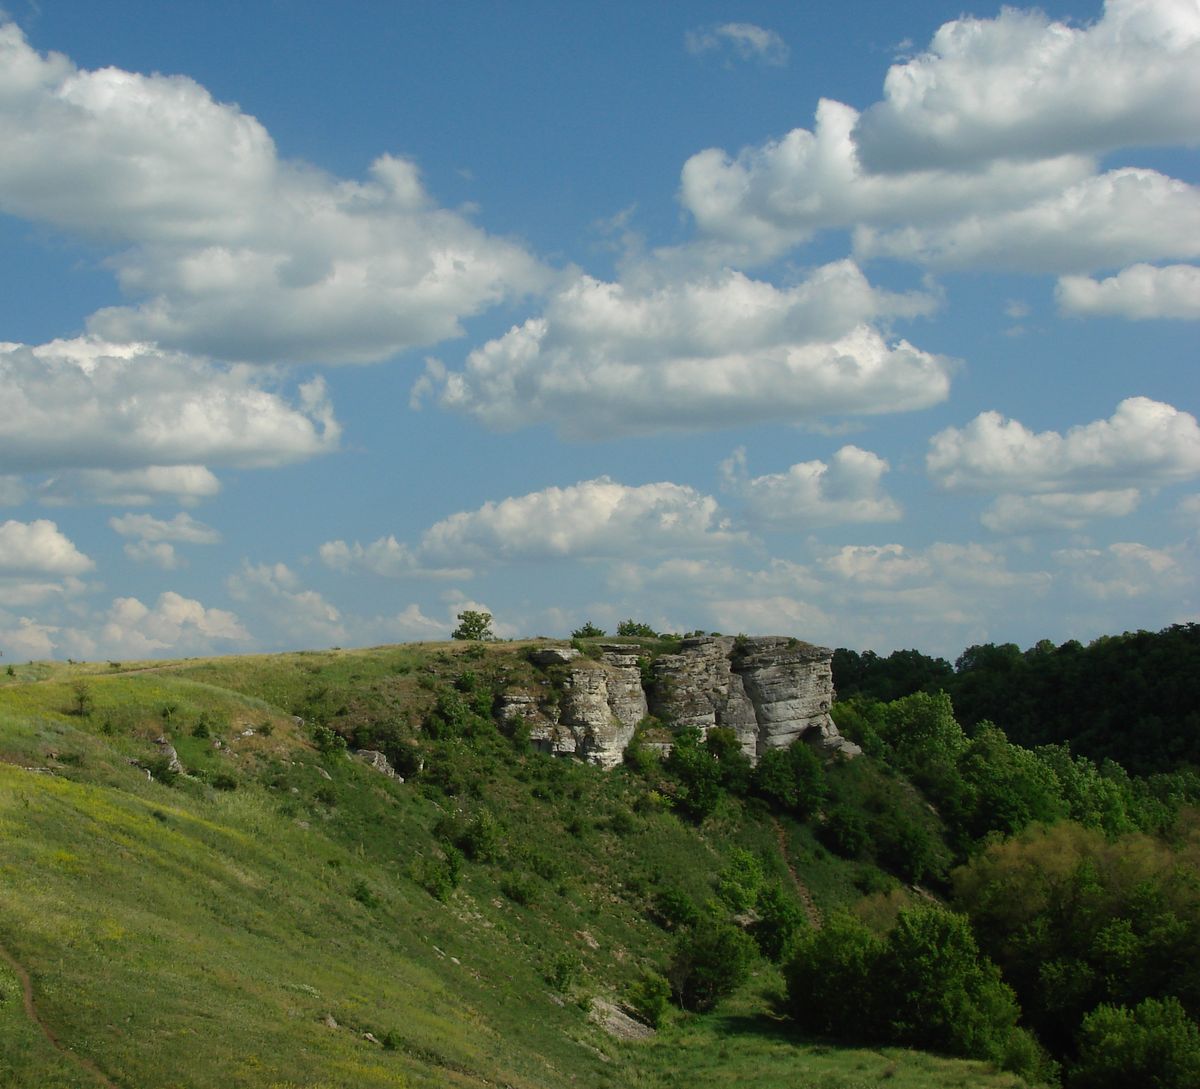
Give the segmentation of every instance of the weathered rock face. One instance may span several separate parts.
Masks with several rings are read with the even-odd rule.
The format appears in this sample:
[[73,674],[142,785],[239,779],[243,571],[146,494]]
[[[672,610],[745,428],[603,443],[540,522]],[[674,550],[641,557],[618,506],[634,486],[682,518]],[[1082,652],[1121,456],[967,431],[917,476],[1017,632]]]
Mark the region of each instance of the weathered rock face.
[[661,656],[654,662],[652,684],[644,686],[636,648],[621,644],[600,644],[601,658],[535,656],[537,663],[562,668],[555,705],[528,691],[511,690],[502,699],[500,716],[509,721],[520,719],[527,723],[532,743],[544,752],[575,755],[606,768],[619,764],[639,722],[649,713],[676,727],[695,727],[705,732],[714,727],[732,728],[752,763],[769,749],[786,747],[799,737],[832,751],[855,756],[860,749],[839,735],[828,713],[833,697],[830,650],[785,637],[696,637],[684,640],[679,654]]
[[799,737],[847,755],[857,755],[859,748],[839,735],[828,713],[833,697],[830,650],[787,637],[762,636],[758,637],[695,637],[684,641],[679,654],[662,656],[654,662],[654,683],[650,703],[651,713],[667,722],[707,730],[715,726],[733,729],[749,759],[755,761],[768,749],[786,747]]
[[647,714],[647,705],[636,654],[630,654],[627,648],[604,647],[600,661],[581,660],[572,664],[564,682],[559,712],[559,723],[567,728],[575,741],[577,754],[590,762],[609,768],[619,764],[638,724]]
[[574,755],[609,769],[619,764],[639,722],[647,715],[647,704],[636,653],[632,654],[626,646],[602,647],[600,660],[586,659],[573,650],[569,657],[541,655],[530,656],[535,663],[547,666],[564,666],[557,687],[557,704],[541,701],[530,691],[511,690],[501,698],[500,714],[505,721],[523,720],[528,727],[531,743],[541,751],[562,755]]

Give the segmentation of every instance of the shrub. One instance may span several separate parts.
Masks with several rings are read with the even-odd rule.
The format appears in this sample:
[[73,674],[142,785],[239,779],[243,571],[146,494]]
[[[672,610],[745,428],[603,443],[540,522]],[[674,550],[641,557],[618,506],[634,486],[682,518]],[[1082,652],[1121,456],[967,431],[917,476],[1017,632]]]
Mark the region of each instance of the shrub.
[[710,916],[702,918],[697,925],[678,934],[667,976],[674,996],[681,1007],[691,1011],[704,1011],[713,1008],[719,1000],[732,992],[747,978],[757,955],[754,941],[734,924]]
[[533,883],[525,874],[511,873],[502,879],[499,886],[501,893],[514,902],[522,906],[529,906],[535,898],[535,889]]
[[683,891],[674,888],[661,891],[655,898],[651,911],[654,920],[667,931],[678,930],[696,925],[700,919],[700,912],[693,900]]
[[1068,1089],[1123,1089],[1130,1086],[1144,1086],[1156,1089],[1191,1089],[1200,1084],[1200,1031],[1176,998],[1169,997],[1162,1000],[1146,999],[1131,1010],[1123,1006],[1102,1005],[1085,1017],[1080,1031],[1078,1061],[1069,1069]]
[[788,959],[807,922],[803,909],[777,882],[760,889],[757,900],[757,908],[760,918],[749,930],[763,956],[775,963],[780,963]]
[[722,901],[734,912],[746,912],[755,906],[764,875],[761,864],[757,858],[748,851],[736,848],[731,852],[730,860],[718,877],[717,892]]
[[658,638],[658,634],[650,625],[631,619],[620,621],[617,627],[617,635],[625,637]]
[[628,993],[628,1004],[639,1017],[648,1024],[656,1028],[661,1026],[665,1018],[671,995],[671,987],[667,980],[657,972],[647,972],[632,985]]
[[579,976],[583,966],[580,957],[571,950],[563,950],[556,954],[550,961],[544,973],[544,977],[547,983],[559,992],[566,992]]
[[577,639],[598,638],[603,637],[607,634],[604,630],[587,621],[579,628],[571,632],[571,639]]
[[819,807],[827,792],[824,770],[820,757],[803,740],[798,740],[786,749],[773,749],[764,753],[751,778],[751,784],[756,793],[778,808],[802,818],[808,817]]

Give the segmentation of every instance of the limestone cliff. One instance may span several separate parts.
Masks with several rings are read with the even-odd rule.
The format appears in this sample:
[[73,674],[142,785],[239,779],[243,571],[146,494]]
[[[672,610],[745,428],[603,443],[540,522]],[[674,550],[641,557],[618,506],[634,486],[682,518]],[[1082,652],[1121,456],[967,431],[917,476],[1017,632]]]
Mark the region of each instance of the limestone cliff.
[[753,763],[768,749],[785,747],[801,737],[828,750],[856,756],[859,748],[839,735],[828,713],[833,697],[830,650],[785,637],[697,637],[684,639],[679,652],[654,659],[650,684],[644,683],[637,646],[601,643],[599,659],[588,659],[565,647],[544,648],[532,660],[553,671],[548,692],[510,691],[502,702],[502,715],[508,719],[522,718],[528,725],[532,742],[543,751],[574,755],[605,767],[617,766],[638,724],[648,713],[675,727],[694,726],[704,732],[714,727],[732,728]]
[[859,748],[839,735],[828,713],[833,699],[831,649],[780,636],[686,638],[678,654],[661,656],[654,662],[650,709],[657,718],[683,726],[695,726],[704,731],[715,726],[734,730],[747,756],[754,762],[768,749],[785,747],[801,737],[826,749],[856,756]]

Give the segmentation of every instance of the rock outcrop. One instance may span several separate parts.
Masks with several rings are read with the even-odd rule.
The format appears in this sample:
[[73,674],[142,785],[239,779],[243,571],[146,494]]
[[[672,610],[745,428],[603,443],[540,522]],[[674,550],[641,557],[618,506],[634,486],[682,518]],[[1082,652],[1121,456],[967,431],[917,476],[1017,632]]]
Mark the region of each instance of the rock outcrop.
[[523,720],[533,744],[545,752],[576,756],[608,768],[619,764],[639,722],[649,713],[673,727],[695,727],[705,733],[716,726],[733,730],[750,760],[755,763],[766,750],[786,747],[800,737],[827,750],[853,756],[861,750],[840,736],[828,712],[833,699],[831,650],[788,637],[762,636],[758,637],[692,637],[684,640],[678,654],[662,655],[653,662],[649,684],[644,680],[637,646],[626,644],[599,644],[599,659],[538,650],[531,660],[554,669],[551,699],[528,690],[512,690],[503,697],[500,714],[508,721]]
[[705,732],[715,726],[732,729],[746,754],[755,763],[768,749],[785,747],[801,737],[826,749],[850,756],[859,754],[858,746],[841,737],[828,713],[833,699],[831,650],[788,637],[774,636],[685,638],[679,654],[660,656],[653,665],[654,679],[649,704],[652,715],[680,726],[694,726]]

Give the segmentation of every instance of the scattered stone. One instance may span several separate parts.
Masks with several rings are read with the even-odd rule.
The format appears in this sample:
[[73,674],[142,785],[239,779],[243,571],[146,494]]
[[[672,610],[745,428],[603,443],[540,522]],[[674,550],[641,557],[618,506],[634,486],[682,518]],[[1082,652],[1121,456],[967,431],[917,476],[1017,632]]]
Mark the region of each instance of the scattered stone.
[[323,1023],[328,1027],[332,1029],[336,1029],[340,1027],[338,1023],[331,1013],[327,1013],[323,1019]]
[[246,738],[252,737],[256,735],[256,729],[250,727],[243,730],[240,735],[241,737]]
[[375,1044],[379,1044],[381,1043],[370,1031],[362,1033],[362,1039]]
[[400,782],[404,781],[387,759],[384,753],[376,750],[360,749],[353,754],[357,759],[389,778]]
[[167,761],[167,767],[169,771],[175,774],[183,774],[185,770],[179,759],[177,752],[167,737],[159,737],[156,741],[161,756],[165,757]]
[[585,930],[575,932],[575,936],[591,949],[595,950],[599,948],[600,944],[590,932]]
[[324,768],[317,765],[312,765],[312,766],[319,776],[328,781],[332,781],[332,776]]
[[536,649],[530,653],[530,661],[539,666],[548,666],[566,664],[582,656],[580,651],[570,646],[549,646]]
[[588,1019],[614,1038],[631,1041],[648,1039],[656,1035],[656,1031],[651,1027],[635,1019],[619,1006],[600,998],[593,998],[589,1010]]

